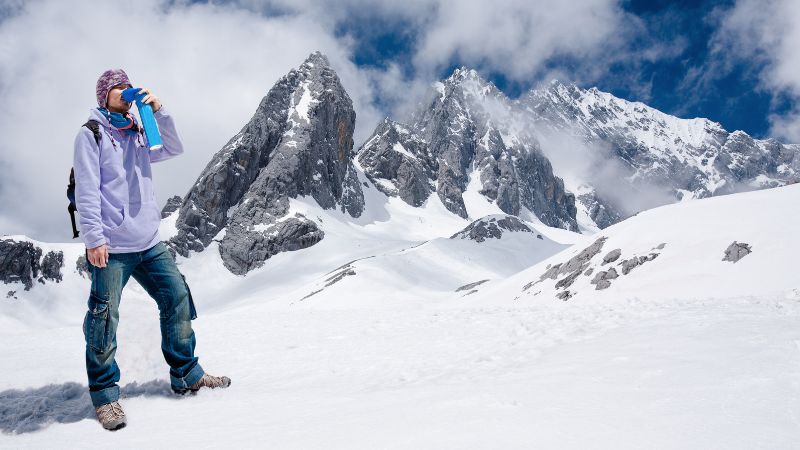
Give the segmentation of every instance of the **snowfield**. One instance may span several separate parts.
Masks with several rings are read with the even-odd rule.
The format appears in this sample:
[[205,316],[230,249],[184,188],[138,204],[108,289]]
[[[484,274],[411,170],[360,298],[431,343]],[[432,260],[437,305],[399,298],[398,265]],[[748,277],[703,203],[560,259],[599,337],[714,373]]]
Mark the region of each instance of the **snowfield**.
[[[680,203],[646,211],[588,237],[527,223],[543,237],[517,232],[480,242],[447,238],[470,223],[451,214],[435,199],[418,209],[368,190],[366,215],[356,220],[301,199],[292,202],[292,211],[316,221],[326,234],[322,242],[305,250],[278,254],[244,278],[223,269],[215,246],[177,261],[191,286],[199,317],[194,323],[201,365],[211,373],[231,376],[231,388],[178,399],[170,394],[167,369],[159,348],[159,326],[156,305],[132,279],[123,293],[117,355],[129,426],[113,434],[102,429],[94,419],[86,388],[81,325],[90,282],[74,272],[74,258],[83,253],[80,244],[39,244],[65,250],[64,282],[35,286],[29,291],[7,284],[18,296],[0,301],[0,431],[0,448],[104,447],[251,448],[663,448],[791,449],[800,441],[800,282],[797,272],[800,184],[785,187]],[[555,287],[565,274],[528,286],[556,264],[565,263],[602,238],[601,247],[568,287]],[[737,262],[722,261],[726,249],[734,240],[752,249]],[[595,275],[614,267],[619,273],[606,289],[596,290]],[[622,274],[622,261],[656,252],[657,256]],[[348,265],[353,272],[325,288],[326,280]],[[483,280],[469,295],[458,286]],[[603,257],[620,248],[619,259],[603,264]],[[555,297],[566,289],[572,293],[566,301]]]

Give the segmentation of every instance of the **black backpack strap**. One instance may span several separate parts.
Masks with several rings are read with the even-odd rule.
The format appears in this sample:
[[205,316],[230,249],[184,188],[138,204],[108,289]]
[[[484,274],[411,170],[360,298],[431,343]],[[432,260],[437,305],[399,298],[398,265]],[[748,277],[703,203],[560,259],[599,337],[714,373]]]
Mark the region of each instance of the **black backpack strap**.
[[99,129],[99,122],[93,119],[88,120],[83,126],[89,128],[93,133],[96,142],[99,147],[102,136]]
[[[73,239],[79,237],[79,233],[75,218],[75,212],[77,209],[75,199],[75,185],[74,168],[72,168],[69,177],[69,182],[67,190],[67,196],[70,202],[68,206],[68,211],[70,215],[73,233]],[[83,125],[91,130],[94,136],[96,144],[97,144],[99,148],[102,137],[99,128],[99,122],[95,120],[91,119]]]
[[68,207],[68,211],[70,215],[73,233],[73,239],[79,237],[79,232],[77,228],[75,216],[75,211],[77,211],[75,200],[75,196],[74,192],[75,190],[74,167],[70,173],[68,189],[67,190],[67,195],[70,200]]

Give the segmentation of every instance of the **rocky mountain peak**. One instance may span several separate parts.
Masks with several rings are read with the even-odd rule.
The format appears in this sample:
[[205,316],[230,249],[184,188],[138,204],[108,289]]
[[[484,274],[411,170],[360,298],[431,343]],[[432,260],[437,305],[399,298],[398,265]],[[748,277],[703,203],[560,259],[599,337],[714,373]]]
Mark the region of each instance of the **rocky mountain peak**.
[[480,102],[487,97],[498,97],[507,101],[506,96],[491,82],[482,77],[476,70],[461,67],[454,70],[452,74],[442,82],[434,83],[433,87],[440,95],[440,100],[445,101],[448,97],[452,97],[456,101],[466,101],[471,103],[475,106],[480,107]]
[[470,217],[463,195],[474,178],[480,193],[490,202],[495,202],[502,211],[508,214],[520,214],[523,208],[529,209],[548,225],[577,230],[575,218],[574,197],[564,191],[563,181],[553,176],[551,165],[539,150],[539,144],[531,134],[514,134],[508,118],[511,114],[512,102],[491,83],[481,78],[476,71],[459,68],[448,78],[433,85],[432,92],[411,116],[407,135],[388,133],[386,121],[378,127],[359,153],[359,161],[368,177],[387,195],[397,195],[413,206],[419,206],[434,190],[447,210],[464,218]]
[[215,240],[219,242],[219,250],[226,267],[234,273],[243,274],[263,264],[266,259],[279,252],[304,248],[319,242],[324,235],[315,222],[299,214],[291,215],[289,199],[309,195],[324,209],[338,208],[357,218],[363,210],[363,193],[351,160],[355,117],[352,102],[326,57],[316,51],[276,83],[262,100],[252,119],[210,161],[183,201],[176,224],[179,233],[170,240],[171,248],[186,257],[190,250],[201,251]]
[[300,68],[311,67],[325,67],[330,68],[331,66],[329,60],[326,55],[319,51],[315,51],[311,53],[301,65]]
[[[612,220],[676,199],[701,198],[714,195],[777,185],[796,178],[800,159],[794,146],[754,139],[742,131],[730,133],[719,123],[703,118],[682,119],[665,113],[640,102],[626,100],[594,88],[588,90],[556,81],[529,92],[519,100],[521,120],[534,126],[537,132],[554,136],[567,134],[574,137],[586,147],[586,158],[592,158],[599,164],[609,164],[617,167],[618,178],[627,180],[628,186],[604,179],[594,179],[590,173],[581,182],[591,186],[592,195],[579,195],[587,211],[607,212],[597,216],[589,214],[599,227],[610,225]],[[613,205],[607,201],[609,194],[618,197]],[[638,206],[625,208],[620,209],[624,203]]]

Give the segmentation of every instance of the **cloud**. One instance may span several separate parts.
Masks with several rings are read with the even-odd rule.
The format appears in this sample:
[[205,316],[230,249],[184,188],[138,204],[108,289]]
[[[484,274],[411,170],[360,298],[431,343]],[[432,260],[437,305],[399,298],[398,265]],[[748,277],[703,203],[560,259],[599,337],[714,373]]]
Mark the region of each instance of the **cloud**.
[[445,1],[436,2],[436,13],[431,20],[429,31],[421,37],[419,49],[414,58],[415,65],[420,69],[435,70],[457,59],[463,64],[485,68],[503,73],[511,79],[527,79],[538,72],[550,58],[560,56],[587,57],[594,54],[604,46],[615,46],[620,31],[626,28],[623,20],[625,15],[618,6],[618,2],[610,0],[584,0],[565,2],[518,0],[501,0],[494,2],[475,0]]
[[581,185],[585,183],[593,187],[598,197],[614,209],[626,216],[648,209],[674,202],[675,198],[669,193],[670,189],[645,180],[638,180],[635,184],[630,181],[635,172],[614,155],[613,149],[607,144],[601,141],[588,142],[580,137],[582,133],[578,130],[566,130],[559,133],[554,133],[540,128],[537,133],[543,154],[550,160],[556,175],[563,179],[566,188],[573,193],[582,192]]
[[[770,134],[795,142],[800,142],[800,109],[797,105],[800,101],[800,61],[797,57],[797,53],[800,48],[800,2],[792,0],[738,0],[732,8],[714,13],[719,22],[719,27],[712,41],[712,67],[718,70],[706,71],[706,77],[717,77],[725,74],[727,69],[736,64],[746,64],[755,70],[759,79],[759,87],[771,93],[774,99],[773,112],[769,117],[772,128]],[[779,111],[779,104],[788,97],[791,101],[792,107],[787,111]]]

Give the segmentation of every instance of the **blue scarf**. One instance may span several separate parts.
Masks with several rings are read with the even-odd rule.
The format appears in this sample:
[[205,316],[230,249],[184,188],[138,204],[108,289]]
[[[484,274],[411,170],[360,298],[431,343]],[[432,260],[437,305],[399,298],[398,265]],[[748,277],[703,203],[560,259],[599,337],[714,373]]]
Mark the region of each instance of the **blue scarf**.
[[111,125],[127,134],[137,134],[138,128],[135,122],[130,114],[125,115],[125,116],[117,112],[110,112],[107,108],[98,107],[97,109],[110,121]]

